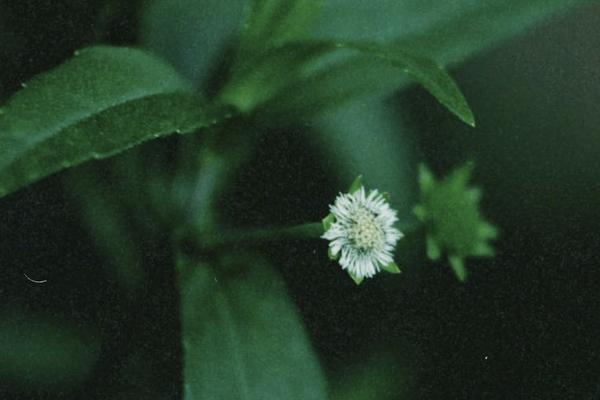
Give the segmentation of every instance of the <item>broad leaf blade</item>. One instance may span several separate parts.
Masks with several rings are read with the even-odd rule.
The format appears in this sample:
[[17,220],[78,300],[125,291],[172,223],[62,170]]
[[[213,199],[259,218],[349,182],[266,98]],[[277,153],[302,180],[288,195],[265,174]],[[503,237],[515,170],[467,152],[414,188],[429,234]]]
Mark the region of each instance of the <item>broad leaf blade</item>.
[[52,173],[78,164],[93,158],[107,157],[147,140],[175,132],[190,132],[207,125],[213,119],[202,107],[201,103],[189,92],[185,84],[171,68],[159,60],[139,50],[123,48],[97,47],[80,51],[74,58],[54,70],[35,78],[9,100],[0,113],[0,197]]
[[[184,378],[186,400],[209,399],[280,400],[317,400],[326,399],[326,389],[320,369],[294,308],[287,297],[282,281],[266,263],[249,259],[228,261],[229,267],[233,267],[228,276],[217,276],[208,265],[191,263],[187,260],[180,264],[182,276],[182,302],[183,336],[185,357]],[[218,269],[222,271],[226,268],[222,264]]]

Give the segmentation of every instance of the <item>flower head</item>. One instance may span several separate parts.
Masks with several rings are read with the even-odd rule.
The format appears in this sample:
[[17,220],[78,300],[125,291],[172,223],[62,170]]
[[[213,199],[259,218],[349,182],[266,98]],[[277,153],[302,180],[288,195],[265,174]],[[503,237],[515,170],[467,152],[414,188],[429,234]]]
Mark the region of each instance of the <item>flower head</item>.
[[403,235],[394,225],[397,220],[396,211],[390,207],[384,195],[375,190],[366,192],[362,185],[356,190],[350,193],[338,195],[330,209],[331,213],[325,220],[326,231],[322,238],[329,240],[330,255],[335,258],[339,257],[339,262],[343,269],[347,271],[356,282],[360,283],[364,278],[371,277],[382,269],[392,272],[399,272],[393,261],[393,252],[397,242]]
[[416,216],[424,223],[426,230],[427,255],[432,260],[439,260],[443,254],[447,254],[449,262],[459,280],[464,281],[466,277],[465,258],[470,257],[488,257],[494,255],[494,250],[490,242],[497,237],[498,233],[496,228],[481,215],[480,206],[481,190],[469,186],[469,182],[473,168],[473,163],[468,163],[455,169],[442,179],[436,179],[430,170],[425,166],[421,166],[419,176],[419,183],[421,194],[421,202],[414,209]]

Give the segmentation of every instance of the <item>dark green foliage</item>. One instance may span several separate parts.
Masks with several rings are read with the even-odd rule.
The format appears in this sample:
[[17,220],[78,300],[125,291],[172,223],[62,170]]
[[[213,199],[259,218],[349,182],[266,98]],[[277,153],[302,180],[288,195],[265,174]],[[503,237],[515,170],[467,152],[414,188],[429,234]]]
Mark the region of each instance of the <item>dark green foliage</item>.
[[13,310],[0,312],[0,373],[3,383],[9,382],[22,388],[44,387],[54,389],[75,388],[87,379],[92,372],[99,355],[100,345],[93,337],[93,332],[89,329],[75,326],[71,323],[40,315],[30,314],[23,310]]
[[287,297],[285,287],[278,275],[266,262],[252,255],[229,255],[213,267],[204,263],[191,262],[182,257],[178,266],[181,277],[184,365],[185,398],[189,400],[200,399],[233,399],[256,400],[280,399],[301,400],[323,400],[327,399],[325,383],[321,371],[293,305]]
[[[222,192],[261,143],[263,131],[292,126],[311,136],[331,181],[345,182],[362,172],[371,186],[390,191],[404,228],[415,220],[409,212],[418,196],[414,179],[419,154],[398,102],[383,97],[407,87],[411,77],[465,123],[475,125],[475,118],[463,94],[444,68],[460,62],[556,12],[585,1],[569,0],[440,1],[436,0],[254,0],[151,0],[143,3],[140,43],[165,59],[135,49],[104,46],[85,48],[64,64],[29,81],[0,110],[0,198],[51,174],[93,159],[114,158],[73,169],[67,186],[95,240],[114,268],[107,276],[132,298],[145,303],[153,275],[148,270],[172,270],[176,261],[168,258],[181,224],[219,233],[230,204],[221,201]],[[183,330],[183,383],[186,399],[326,399],[325,380],[297,312],[278,273],[260,256],[222,249],[218,252],[179,260],[181,309],[151,305],[146,320],[180,313]],[[496,229],[482,218],[478,191],[468,187],[472,167],[464,166],[439,181],[424,167],[419,176],[421,202],[414,212],[427,228],[427,255],[434,261],[445,255],[460,280],[466,279],[465,258],[494,255],[489,241],[496,237]],[[0,380],[79,386],[93,369],[99,346],[88,334],[69,327],[8,318],[0,327]],[[371,363],[373,370],[343,376],[333,393],[336,399],[397,398],[398,392],[378,380],[405,382],[379,363]],[[8,17],[14,7],[0,6],[0,54],[14,52],[23,46]],[[374,300],[366,307],[347,325],[358,326],[377,321],[387,305]],[[129,372],[153,354],[134,340],[123,345],[137,347],[128,354]],[[214,129],[167,143],[155,140],[157,147],[137,145],[174,133],[196,133],[215,124]],[[305,296],[318,304],[330,289],[302,287]],[[267,190],[273,203],[285,195],[278,187]],[[137,387],[151,387],[152,374],[142,374]],[[395,338],[396,328],[376,326],[386,338]],[[342,339],[352,343],[355,339],[335,331],[331,344]],[[310,182],[295,181],[294,186],[311,194]],[[118,0],[105,4],[107,14],[119,9]],[[306,253],[286,254],[291,266]],[[342,316],[333,315],[322,318],[334,327]],[[148,332],[154,343],[161,344],[160,332]],[[329,282],[322,270],[312,283]],[[124,306],[122,319],[138,318]],[[401,270],[393,263],[385,271],[397,274]],[[400,286],[387,286],[395,299]],[[30,357],[31,349],[42,356],[41,362]],[[312,332],[337,328],[312,326]],[[251,201],[242,197],[239,203],[257,205]]]

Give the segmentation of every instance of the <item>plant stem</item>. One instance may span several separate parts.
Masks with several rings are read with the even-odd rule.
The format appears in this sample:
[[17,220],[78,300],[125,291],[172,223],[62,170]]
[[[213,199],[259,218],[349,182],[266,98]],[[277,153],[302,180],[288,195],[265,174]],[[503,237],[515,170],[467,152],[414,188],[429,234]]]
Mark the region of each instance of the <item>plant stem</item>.
[[315,239],[320,237],[323,233],[323,227],[321,223],[310,223],[289,227],[267,228],[262,228],[246,230],[235,230],[212,233],[207,232],[190,235],[186,235],[186,244],[191,246],[195,252],[208,252],[217,249],[227,247],[235,248],[240,246],[255,245],[261,243],[294,239]]

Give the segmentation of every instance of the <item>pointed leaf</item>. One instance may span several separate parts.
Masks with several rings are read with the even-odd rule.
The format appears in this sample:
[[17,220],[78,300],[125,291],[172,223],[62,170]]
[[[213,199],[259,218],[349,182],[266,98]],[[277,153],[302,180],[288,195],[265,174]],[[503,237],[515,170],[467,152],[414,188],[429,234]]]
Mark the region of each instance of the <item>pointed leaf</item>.
[[[295,48],[302,49],[309,45],[320,50],[327,49],[330,54],[336,51],[342,50],[360,53],[358,56],[336,62],[321,63],[318,67],[308,69],[285,90],[280,90],[267,104],[264,110],[282,118],[315,114],[340,105],[355,98],[357,95],[364,96],[378,91],[380,85],[373,83],[372,72],[379,78],[381,74],[386,78],[384,84],[390,86],[389,76],[395,76],[394,69],[402,71],[419,83],[442,104],[468,124],[474,126],[474,117],[465,99],[454,81],[441,67],[431,60],[397,45],[385,45],[367,42],[350,42],[321,40],[288,43],[286,52],[298,52]],[[324,56],[325,51],[308,55],[314,58]],[[340,76],[344,77],[344,83],[340,82]],[[388,72],[380,72],[381,67]]]
[[437,63],[425,57],[418,56],[405,49],[398,46],[383,46],[375,44],[347,43],[342,46],[355,49],[378,58],[389,63],[405,72],[419,83],[442,104],[466,123],[471,126],[475,126],[475,118],[470,108],[455,82]]

